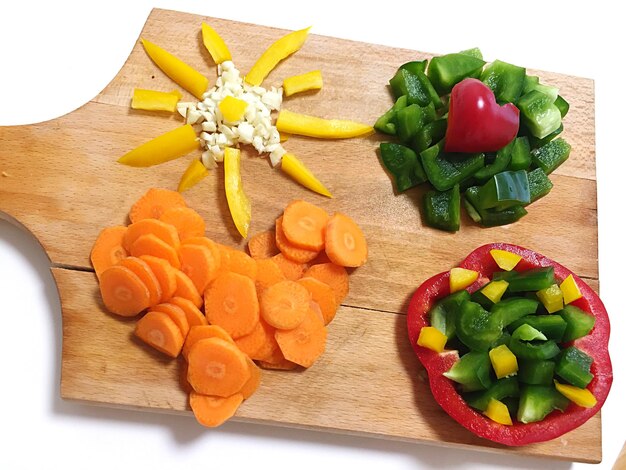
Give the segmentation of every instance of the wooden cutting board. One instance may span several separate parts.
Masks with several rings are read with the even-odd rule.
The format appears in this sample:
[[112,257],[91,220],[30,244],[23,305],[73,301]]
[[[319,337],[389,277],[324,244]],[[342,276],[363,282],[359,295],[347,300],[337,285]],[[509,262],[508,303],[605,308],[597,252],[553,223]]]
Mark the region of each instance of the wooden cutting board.
[[[323,357],[307,371],[264,372],[261,389],[238,410],[237,420],[509,453],[590,462],[601,461],[601,428],[599,415],[580,428],[554,441],[520,448],[506,448],[478,438],[449,418],[432,399],[425,374],[408,344],[404,314],[412,292],[423,280],[458,263],[472,249],[487,242],[502,241],[523,245],[562,262],[598,289],[597,213],[595,167],[594,84],[592,80],[532,70],[547,83],[558,86],[571,105],[563,135],[573,146],[571,158],[553,174],[553,192],[532,206],[524,220],[507,227],[481,229],[464,216],[461,232],[450,234],[424,227],[420,215],[421,188],[396,196],[376,153],[381,136],[339,141],[322,141],[292,136],[284,146],[299,156],[336,196],[332,199],[322,198],[300,187],[260,158],[244,152],[242,181],[253,206],[252,233],[269,228],[288,202],[301,197],[329,210],[347,212],[362,226],[370,246],[370,261],[351,275],[351,290],[329,329],[328,347]],[[147,57],[138,41],[121,71],[101,93],[79,109],[49,122],[0,129],[0,210],[7,219],[17,221],[37,237],[49,256],[61,298],[63,327],[61,394],[64,398],[109,406],[191,414],[179,381],[179,362],[164,359],[132,338],[133,324],[105,313],[88,257],[93,242],[102,227],[126,223],[129,206],[150,187],[176,188],[179,177],[193,155],[145,170],[118,165],[115,159],[145,141],[181,124],[180,116],[130,110],[129,103],[134,87],[167,91],[178,88]],[[283,106],[293,111],[371,123],[392,104],[386,84],[401,63],[431,56],[414,51],[311,35],[300,52],[278,65],[264,84],[280,86],[282,78],[320,68],[325,86],[320,92],[287,98]],[[216,68],[201,42],[200,26],[203,20],[217,29],[230,47],[236,65],[244,74],[268,45],[287,31],[164,10],[153,10],[140,36],[164,47],[214,80]],[[221,166],[184,197],[207,221],[207,235],[222,243],[244,247],[228,215]]]

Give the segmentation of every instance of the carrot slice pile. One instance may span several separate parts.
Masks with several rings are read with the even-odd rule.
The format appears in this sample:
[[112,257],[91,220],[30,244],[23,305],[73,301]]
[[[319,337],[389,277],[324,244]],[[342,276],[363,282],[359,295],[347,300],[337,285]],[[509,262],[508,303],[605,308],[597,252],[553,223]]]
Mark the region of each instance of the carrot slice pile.
[[268,229],[250,237],[246,252],[206,238],[205,222],[195,210],[189,207],[178,192],[155,188],[147,191],[130,209],[128,226],[116,226],[103,229],[94,243],[90,256],[99,284],[103,304],[109,312],[124,317],[138,317],[133,334],[145,345],[170,358],[182,357],[180,385],[189,395],[189,405],[199,423],[209,427],[218,426],[236,414],[238,407],[261,387],[263,369],[282,371],[312,367],[325,352],[329,325],[336,316],[339,307],[349,292],[349,275],[347,269],[361,266],[367,261],[367,244],[361,229],[354,220],[342,213],[330,214],[322,208],[302,200],[292,201]]

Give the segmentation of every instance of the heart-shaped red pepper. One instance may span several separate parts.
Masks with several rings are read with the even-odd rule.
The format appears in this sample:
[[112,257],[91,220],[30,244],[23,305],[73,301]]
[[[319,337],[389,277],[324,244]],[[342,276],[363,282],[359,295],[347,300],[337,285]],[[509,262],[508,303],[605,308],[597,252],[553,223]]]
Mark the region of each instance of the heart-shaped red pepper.
[[519,129],[519,110],[514,104],[510,103],[500,106],[496,101],[493,91],[486,85],[479,80],[472,78],[467,78],[455,85],[451,92],[447,128],[445,139],[445,152],[475,153],[482,152],[494,152],[504,147],[516,137]]

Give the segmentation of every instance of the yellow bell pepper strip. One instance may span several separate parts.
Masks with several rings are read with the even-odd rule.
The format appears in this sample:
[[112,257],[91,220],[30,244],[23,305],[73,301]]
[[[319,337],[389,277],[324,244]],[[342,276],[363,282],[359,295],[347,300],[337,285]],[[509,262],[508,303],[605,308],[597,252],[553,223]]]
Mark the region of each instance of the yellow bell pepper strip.
[[182,97],[182,95],[178,90],[174,90],[171,92],[165,92],[143,89],[134,89],[131,105],[132,109],[146,110],[151,111],[165,111],[172,112],[176,111],[177,104]]
[[292,32],[275,41],[260,57],[245,77],[245,82],[253,86],[259,86],[267,76],[276,66],[279,62],[300,49],[307,38],[310,27],[308,28]]
[[316,70],[303,74],[286,78],[283,82],[283,91],[285,96],[290,96],[302,92],[321,89],[323,85],[322,75],[320,70]]
[[332,119],[327,119],[291,112],[283,108],[279,113],[276,124],[277,129],[281,132],[285,132],[289,134],[293,134],[325,139],[338,139],[358,137],[368,135],[374,132],[374,128],[368,125],[348,120]]
[[496,280],[488,283],[480,292],[492,302],[495,304],[499,302],[507,289],[509,284],[506,280]]
[[500,424],[507,425],[513,425],[512,420],[507,406],[502,402],[493,398],[491,398],[487,406],[487,409],[482,413],[492,420]]
[[518,363],[516,357],[504,343],[490,350],[489,355],[490,361],[498,379],[506,377],[517,373],[518,369]]
[[219,104],[218,106],[222,114],[225,121],[229,123],[234,123],[240,121],[243,117],[245,113],[248,103],[245,101],[234,97],[229,95],[224,98]]
[[195,131],[191,125],[187,124],[174,129],[163,134],[151,140],[128,152],[117,160],[118,162],[129,166],[138,167],[147,167],[163,163],[183,156],[194,150],[199,148],[199,142]]
[[431,326],[421,328],[421,330],[417,342],[418,345],[432,350],[438,353],[442,352],[448,339],[445,334],[444,334],[436,328]]
[[224,154],[225,190],[228,204],[231,215],[237,229],[243,238],[247,238],[249,228],[251,219],[251,205],[249,200],[243,190],[240,167],[241,159],[240,149],[226,147]]
[[563,298],[565,305],[567,305],[572,302],[581,298],[582,294],[575,281],[572,275],[568,275],[559,286],[563,294]]
[[591,392],[587,389],[580,388],[567,384],[562,384],[554,380],[555,387],[557,391],[573,402],[577,405],[586,408],[590,408],[596,405],[597,400]]
[[554,313],[564,308],[563,294],[557,284],[554,284],[549,287],[544,289],[539,290],[536,294],[538,299],[542,302],[548,313]]
[[231,54],[222,38],[212,27],[203,22],[201,26],[202,32],[203,43],[216,64],[220,64],[223,62],[232,60]]
[[478,272],[476,271],[458,267],[450,269],[449,283],[450,287],[450,293],[456,292],[466,288],[476,281],[478,277]]
[[494,249],[489,252],[493,258],[498,266],[502,269],[506,271],[510,271],[518,264],[521,259],[521,255],[504,250]]
[[195,159],[191,162],[182,176],[179,182],[177,190],[180,193],[184,192],[197,184],[201,180],[209,174],[208,169],[204,166],[200,160]]
[[147,54],[160,69],[177,84],[191,93],[198,99],[202,99],[202,95],[206,92],[209,84],[209,79],[181,60],[162,48],[142,38],[142,43]]
[[290,153],[286,153],[281,160],[281,170],[293,178],[293,179],[307,188],[320,194],[331,198],[333,197],[330,192],[296,156]]

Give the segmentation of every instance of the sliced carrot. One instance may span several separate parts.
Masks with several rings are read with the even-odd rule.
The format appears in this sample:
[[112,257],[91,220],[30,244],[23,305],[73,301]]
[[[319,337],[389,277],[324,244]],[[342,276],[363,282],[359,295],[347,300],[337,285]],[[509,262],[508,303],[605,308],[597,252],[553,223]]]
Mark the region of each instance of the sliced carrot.
[[271,230],[265,230],[267,231],[258,232],[250,238],[247,245],[249,254],[252,258],[259,259],[269,258],[279,253],[279,249],[276,245],[275,233]]
[[286,280],[286,278],[276,262],[271,258],[260,258],[256,259],[257,269],[256,285],[257,293],[259,293],[269,286],[281,281]]
[[313,310],[320,320],[325,323],[325,319],[323,315],[322,311],[318,303],[312,300],[311,300],[309,305],[311,310]]
[[190,325],[184,312],[181,308],[174,304],[173,303],[165,302],[156,305],[149,310],[156,311],[164,313],[170,317],[179,328],[183,337],[185,339],[190,329]]
[[325,236],[326,244],[325,251],[333,263],[347,267],[356,267],[361,266],[366,262],[368,254],[368,249],[365,237],[361,229],[352,218],[344,214],[337,212],[330,218],[326,227]]
[[198,212],[189,207],[173,207],[166,210],[158,219],[172,225],[177,229],[180,240],[183,240],[192,237],[197,237],[204,236],[206,227],[204,220]]
[[214,395],[225,397],[238,393],[250,377],[250,372],[246,357],[235,345],[220,338],[199,339],[190,349],[188,356],[188,381],[196,392],[208,395]]
[[256,391],[259,387],[261,383],[261,371],[257,365],[250,358],[246,356],[246,359],[248,363],[250,373],[250,377],[246,383],[244,384],[239,393],[243,395],[244,400],[250,398]]
[[282,227],[285,235],[292,244],[301,248],[320,251],[324,246],[324,231],[329,218],[328,213],[323,209],[315,205],[302,200],[295,200],[288,204],[284,211]]
[[203,293],[208,285],[217,275],[219,268],[219,261],[216,261],[211,251],[205,246],[193,244],[182,244],[178,251],[178,255],[181,265],[181,270],[191,279],[199,293]]
[[134,316],[138,314],[149,307],[150,301],[150,294],[148,289],[138,276],[126,267],[117,265],[106,269],[102,273],[100,277],[100,290],[103,302],[108,311],[125,317]]
[[266,322],[275,328],[284,329],[292,329],[299,325],[303,320],[309,307],[309,303],[311,299],[311,295],[307,289],[303,286],[293,281],[287,280],[272,285],[263,291],[260,296],[261,315]]
[[134,203],[130,210],[129,215],[132,224],[142,219],[151,218],[158,219],[161,215],[166,210],[172,207],[186,207],[185,199],[178,192],[159,188],[151,188],[141,197]]
[[172,297],[176,289],[176,277],[175,272],[176,270],[167,260],[153,256],[147,255],[143,255],[139,258],[146,262],[158,280],[161,290],[161,302],[166,302]]
[[316,265],[314,264],[330,263],[332,262],[326,253],[325,250],[323,250],[319,252],[318,256],[309,262],[309,266]]
[[228,397],[220,397],[200,394],[192,391],[189,396],[189,403],[196,419],[201,425],[212,428],[221,425],[234,415],[244,399],[242,393],[236,393]]
[[180,241],[182,245],[190,244],[203,246],[210,250],[212,257],[214,261],[217,265],[219,270],[221,266],[221,251],[217,243],[205,236],[201,236],[197,237],[190,237]]
[[221,263],[220,263],[222,271],[228,271],[230,270],[229,266],[229,262],[231,253],[235,252],[235,249],[226,245],[219,243],[215,243],[219,251]]
[[295,262],[291,260],[286,257],[281,253],[271,258],[279,267],[287,279],[294,281],[302,277],[307,267],[305,264]]
[[235,344],[234,340],[231,337],[224,329],[216,325],[199,325],[197,326],[191,327],[185,341],[182,351],[183,357],[187,360],[191,347],[201,339],[215,338],[219,338],[231,343]]
[[285,358],[288,360],[304,367],[309,367],[322,355],[325,350],[326,345],[327,331],[323,323],[311,309],[308,309],[304,319],[297,328],[289,330],[277,330],[275,334],[276,339]]
[[251,332],[234,340],[239,349],[249,357],[256,357],[258,352],[264,346],[266,339],[265,327],[261,323],[261,318]]
[[207,325],[208,322],[202,311],[190,300],[182,297],[172,297],[169,302],[181,308],[185,315],[190,328],[196,326]]
[[177,357],[181,350],[184,342],[182,333],[174,321],[166,313],[155,311],[150,311],[137,321],[134,334],[147,344],[153,347],[159,351],[173,358]]
[[140,236],[134,241],[129,252],[133,256],[140,257],[146,255],[153,256],[164,259],[170,263],[174,268],[179,269],[180,267],[180,263],[176,249],[151,233]]
[[305,277],[297,281],[297,282],[305,287],[311,294],[312,300],[318,305],[322,315],[325,326],[334,319],[338,306],[334,290],[327,284],[313,277]]
[[180,243],[179,236],[175,226],[172,225],[157,219],[143,219],[139,221],[131,224],[128,227],[124,237],[123,243],[126,250],[130,251],[133,244],[140,236],[148,234],[153,234],[167,244],[177,250]]
[[251,332],[254,328],[259,319],[259,304],[254,281],[246,276],[233,272],[221,272],[205,291],[205,314],[209,323],[221,326],[235,339]]
[[335,292],[337,303],[339,306],[349,292],[349,276],[345,268],[332,263],[322,263],[314,265],[307,269],[303,275],[303,277],[313,277],[329,285]]
[[123,245],[123,240],[127,227],[125,226],[114,226],[105,228],[100,232],[91,250],[90,257],[91,263],[98,278],[104,270],[118,263],[120,260],[128,255],[127,251]]
[[201,308],[203,304],[203,296],[199,293],[194,284],[192,280],[183,272],[179,270],[175,270],[175,274],[177,286],[173,296],[176,297],[181,297],[190,300],[196,307]]
[[257,274],[257,266],[256,262],[253,258],[243,251],[232,249],[228,256],[228,261],[226,266],[229,271],[237,273],[247,277],[253,280],[256,280]]
[[298,263],[304,264],[312,260],[317,257],[319,250],[311,250],[297,247],[288,240],[284,233],[283,226],[283,215],[276,220],[275,229],[276,244],[282,254],[289,259]]
[[136,274],[146,286],[149,292],[149,306],[152,307],[161,301],[162,295],[160,284],[156,276],[148,264],[140,258],[130,256],[122,259],[118,264],[126,267]]

